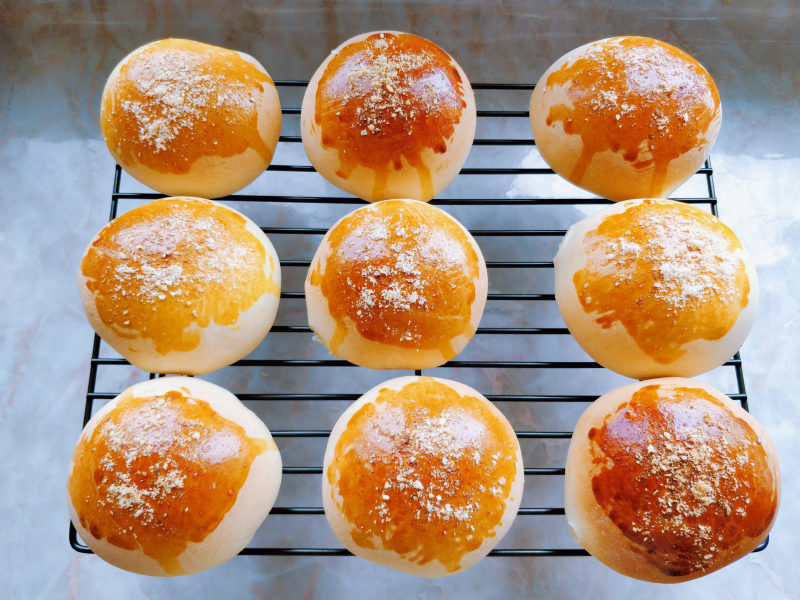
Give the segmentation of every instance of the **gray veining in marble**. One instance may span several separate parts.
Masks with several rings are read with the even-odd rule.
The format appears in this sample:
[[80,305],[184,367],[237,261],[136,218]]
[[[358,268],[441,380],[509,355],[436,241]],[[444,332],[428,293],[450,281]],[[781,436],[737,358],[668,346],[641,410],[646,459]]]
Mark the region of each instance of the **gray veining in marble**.
[[[579,598],[589,594],[601,598],[800,598],[800,573],[795,564],[800,541],[800,474],[796,445],[800,302],[800,205],[795,198],[800,187],[800,3],[795,1],[751,2],[521,2],[357,2],[353,1],[289,2],[23,2],[0,2],[0,281],[3,314],[0,353],[0,599],[121,598],[371,598],[376,596],[434,598]],[[330,49],[353,34],[379,28],[407,30],[435,40],[455,56],[473,81],[533,81],[561,54],[588,41],[625,32],[651,36],[676,44],[699,59],[715,77],[723,100],[723,127],[712,156],[721,217],[733,227],[755,259],[761,283],[760,312],[742,352],[751,409],[778,445],[783,471],[783,501],[769,547],[699,581],[660,587],[623,578],[590,558],[486,559],[467,572],[442,580],[416,579],[351,558],[238,557],[208,573],[173,579],[146,578],[117,570],[94,556],[78,555],[68,547],[64,483],[69,458],[80,428],[92,334],[79,304],[74,281],[78,260],[88,240],[107,220],[113,165],[97,126],[98,101],[106,76],[120,58],[142,43],[166,36],[184,36],[245,51],[261,60],[274,78],[308,78]],[[504,406],[516,422],[569,428],[580,411],[554,414]],[[476,185],[474,192],[513,197],[533,194],[530,178],[512,177]],[[330,225],[333,216],[309,210],[282,213],[280,218],[320,227]],[[249,374],[223,372],[209,377],[242,392],[259,385]],[[336,545],[322,517],[302,533],[315,543]],[[284,523],[271,516],[255,541],[281,543]],[[487,394],[513,384],[474,373],[464,376]],[[563,461],[564,445],[529,449],[538,463]],[[581,214],[543,214],[533,211],[495,216],[512,224],[517,218],[578,219]],[[314,504],[317,482],[311,479],[288,493]],[[525,489],[538,504],[559,503],[557,491]],[[569,539],[563,524],[544,526],[541,535],[559,542]],[[133,369],[102,385],[122,387],[142,377]],[[464,209],[458,216],[469,226],[480,226],[487,215]],[[341,406],[326,405],[315,418],[330,425]],[[302,322],[302,310],[282,305],[283,322]],[[304,159],[296,147],[279,149],[278,162]],[[538,163],[537,153],[517,149],[520,167]],[[274,429],[287,415],[271,407],[265,417]],[[623,381],[609,374],[589,383],[609,388]],[[284,454],[300,465],[304,450],[287,445]],[[479,342],[468,350],[474,353],[505,351]],[[538,383],[547,388],[567,384],[553,376]],[[384,376],[365,375],[354,387],[382,380]],[[323,181],[304,180],[309,189],[326,189]],[[274,180],[265,177],[253,185],[259,191]],[[526,109],[517,97],[504,108]],[[519,314],[515,318],[545,319],[549,316]],[[324,356],[322,349],[310,347],[309,356]],[[275,386],[292,386],[273,374]],[[569,184],[554,182],[553,187],[570,190]],[[274,351],[267,341],[258,352]],[[526,125],[514,135],[530,135]]]

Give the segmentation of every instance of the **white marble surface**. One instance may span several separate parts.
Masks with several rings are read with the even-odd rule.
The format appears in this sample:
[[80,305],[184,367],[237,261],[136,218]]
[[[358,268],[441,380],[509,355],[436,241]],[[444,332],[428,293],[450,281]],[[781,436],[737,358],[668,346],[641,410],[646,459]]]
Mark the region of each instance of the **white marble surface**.
[[[796,448],[798,369],[800,206],[795,197],[800,186],[799,4],[795,2],[676,2],[657,7],[636,2],[436,2],[406,2],[154,2],[0,2],[0,291],[3,309],[0,384],[0,598],[218,598],[222,597],[323,598],[419,597],[423,598],[594,597],[607,598],[800,598],[800,574],[795,565],[800,541],[800,472]],[[398,574],[353,558],[295,558],[239,557],[208,573],[173,579],[154,579],[126,573],[68,548],[64,485],[66,467],[80,428],[92,335],[79,304],[73,277],[85,244],[107,219],[113,165],[96,126],[99,95],[106,76],[121,57],[143,42],[170,35],[189,37],[246,51],[261,59],[275,78],[308,78],[329,49],[356,32],[377,28],[408,30],[432,38],[455,55],[473,81],[533,81],[558,55],[590,40],[621,33],[648,35],[679,45],[702,61],[718,82],[724,106],[723,131],[712,155],[721,216],[736,230],[756,261],[761,283],[761,309],[753,330],[742,351],[752,411],[777,442],[783,469],[783,500],[768,548],[702,580],[673,586],[650,585],[621,577],[590,558],[489,558],[465,573],[442,580],[426,580]],[[534,193],[525,177],[476,184],[479,192],[510,196]],[[258,384],[232,373],[228,379],[239,392]],[[324,519],[313,534],[331,544]],[[515,408],[511,417],[521,422],[538,418]],[[471,213],[461,217],[480,225],[486,215]],[[309,211],[306,218],[324,223],[330,217]],[[546,390],[561,384],[554,376],[540,383]],[[521,152],[520,165],[537,159]],[[321,421],[336,416],[326,405]]]

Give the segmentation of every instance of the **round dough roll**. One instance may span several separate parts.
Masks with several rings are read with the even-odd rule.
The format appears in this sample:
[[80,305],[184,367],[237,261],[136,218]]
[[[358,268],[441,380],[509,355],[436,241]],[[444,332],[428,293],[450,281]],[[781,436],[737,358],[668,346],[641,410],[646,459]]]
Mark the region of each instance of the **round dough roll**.
[[487,270],[479,247],[467,230],[449,214],[429,204],[410,200],[386,200],[357,209],[339,220],[325,235],[311,263],[304,286],[310,327],[330,352],[355,364],[374,369],[424,369],[441,365],[461,352],[473,336],[480,321],[488,294]]
[[111,73],[103,92],[101,104],[101,128],[111,154],[124,170],[146,185],[164,194],[216,198],[236,192],[256,179],[270,164],[280,134],[282,115],[277,91],[265,68],[251,56],[231,50],[184,39],[164,39],[142,46],[124,58]]
[[272,245],[259,227],[243,215],[219,203],[197,198],[180,197],[156,200],[128,211],[105,226],[86,248],[78,273],[78,288],[88,320],[103,340],[139,369],[159,373],[204,374],[228,365],[244,357],[257,347],[273,324],[279,303],[281,278],[279,260]]
[[679,49],[660,41],[642,37],[624,36],[596,41],[571,51],[556,61],[540,78],[531,97],[530,114],[533,135],[540,153],[553,170],[574,184],[614,201],[644,197],[666,197],[693,174],[705,161],[718,135],[722,114],[718,91],[710,75],[695,59]]
[[277,496],[281,480],[281,456],[265,424],[230,392],[206,381],[188,377],[168,377],[137,383],[105,406],[86,424],[74,451],[67,482],[69,514],[81,538],[102,559],[122,569],[146,575],[171,576],[194,573],[218,566],[242,550],[267,516]]
[[615,389],[599,398],[582,414],[574,430],[567,457],[565,481],[565,503],[568,525],[577,542],[603,563],[624,575],[651,582],[674,583],[697,578],[723,567],[752,551],[765,539],[776,517],[780,493],[780,474],[776,449],[769,437],[753,417],[719,391],[703,383],[683,378],[664,378],[640,382]]
[[470,567],[486,555],[506,533],[516,515],[522,497],[524,473],[519,445],[514,431],[500,411],[475,390],[455,381],[425,377],[403,377],[386,381],[367,392],[341,415],[332,431],[326,451],[323,470],[323,504],[329,524],[337,538],[353,553],[372,562],[419,576],[436,577],[450,575]]
[[301,115],[301,130],[304,147],[312,165],[326,179],[340,188],[370,202],[394,198],[410,198],[428,201],[452,181],[465,162],[475,135],[476,111],[473,93],[466,75],[454,59],[434,43],[414,35],[393,31],[359,34],[333,50],[311,78],[303,100]]
[[663,199],[642,199],[620,202],[603,209],[570,227],[555,257],[555,294],[559,309],[569,330],[584,350],[600,364],[620,374],[639,379],[663,376],[693,376],[721,365],[735,354],[750,331],[758,305],[758,282],[753,264],[735,234],[716,217],[690,205]]

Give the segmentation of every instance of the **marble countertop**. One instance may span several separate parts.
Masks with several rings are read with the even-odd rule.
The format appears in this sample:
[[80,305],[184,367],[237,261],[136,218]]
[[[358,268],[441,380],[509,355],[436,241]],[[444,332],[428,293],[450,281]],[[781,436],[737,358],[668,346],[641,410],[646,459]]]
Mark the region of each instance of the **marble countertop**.
[[[206,598],[229,597],[368,598],[376,596],[430,598],[582,597],[588,593],[601,598],[800,598],[800,572],[795,565],[800,539],[800,477],[795,436],[798,420],[794,395],[800,387],[800,345],[797,340],[800,305],[800,202],[800,93],[800,5],[796,2],[675,2],[664,8],[633,2],[426,2],[210,2],[11,2],[0,3],[0,257],[0,284],[4,314],[0,347],[0,547],[0,598]],[[405,30],[431,38],[453,54],[474,82],[534,82],[553,60],[574,47],[613,34],[647,35],[673,43],[698,58],[714,76],[723,99],[724,123],[712,156],[720,215],[736,231],[756,263],[761,286],[759,315],[742,352],[751,411],[772,436],[779,450],[783,474],[782,505],[767,549],[697,581],[667,587],[625,579],[590,558],[489,558],[462,574],[439,580],[417,579],[351,558],[238,557],[208,573],[171,579],[147,578],[115,569],[94,556],[77,554],[68,545],[64,483],[70,456],[80,429],[92,336],[75,290],[75,271],[86,243],[107,220],[113,165],[97,126],[99,98],[107,74],[126,53],[146,42],[166,36],[188,37],[248,52],[263,62],[275,79],[308,79],[329,50],[356,33],[379,28]],[[491,193],[511,196],[524,190],[525,181],[509,179]]]

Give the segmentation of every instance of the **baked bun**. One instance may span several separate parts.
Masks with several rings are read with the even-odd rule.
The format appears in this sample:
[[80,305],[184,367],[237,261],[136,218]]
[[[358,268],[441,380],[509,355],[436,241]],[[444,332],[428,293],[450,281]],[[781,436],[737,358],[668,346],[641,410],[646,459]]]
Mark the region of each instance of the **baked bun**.
[[265,424],[230,392],[206,381],[187,377],[165,377],[135,384],[105,406],[86,425],[75,448],[67,482],[68,502],[71,518],[81,538],[102,559],[122,569],[146,575],[170,576],[194,573],[215,567],[243,550],[267,515],[277,496],[281,480],[281,456]]
[[541,155],[553,170],[574,184],[610,200],[667,196],[697,171],[709,154],[718,134],[721,120],[720,98],[715,85],[707,71],[688,54],[664,42],[643,37],[623,36],[596,41],[571,51],[559,59],[542,75],[533,92],[530,105],[530,115],[534,138]]
[[204,374],[230,364],[245,356],[258,345],[272,326],[278,307],[281,277],[278,258],[271,243],[255,224],[237,211],[210,200],[183,197],[156,200],[126,212],[105,226],[95,237],[85,251],[78,274],[78,287],[89,322],[103,339],[132,364],[142,370],[161,373]]
[[329,181],[340,188],[370,202],[394,198],[410,198],[428,201],[451,182],[465,162],[475,135],[476,111],[472,89],[463,70],[445,51],[426,39],[402,32],[384,31],[362,34],[350,39],[334,50],[318,69],[307,87],[301,110],[301,131],[305,150],[314,168]]
[[569,330],[584,350],[601,365],[626,376],[641,379],[662,376],[692,376],[719,366],[735,355],[750,330],[758,304],[758,285],[755,271],[748,255],[733,232],[714,216],[690,205],[663,199],[645,199],[621,202],[603,209],[570,227],[555,257],[555,294],[559,309]]
[[384,382],[367,392],[341,415],[330,436],[323,466],[323,508],[334,534],[351,552],[367,560],[411,574],[429,577],[450,575],[470,567],[486,555],[504,536],[516,515],[522,497],[524,473],[519,445],[513,429],[500,411],[475,390],[455,381],[425,377],[401,377]]
[[146,185],[164,194],[215,198],[236,192],[257,178],[270,163],[279,137],[281,126],[281,110],[276,88],[266,71],[254,58],[238,52],[189,40],[165,39],[148,44],[134,51],[121,61],[110,75],[103,92],[101,104],[101,128],[111,154],[124,170]]
[[601,562],[624,575],[651,582],[670,583],[691,580],[721,568],[754,550],[766,537],[775,518],[780,496],[780,476],[777,453],[768,435],[748,413],[716,389],[694,380],[679,378],[663,378],[623,386],[602,396],[583,413],[575,428],[568,451],[565,480],[565,506],[568,525],[576,540]]
[[355,364],[374,369],[425,369],[441,365],[459,353],[474,335],[482,315],[488,292],[487,271],[481,251],[470,234],[456,219],[434,206],[411,200],[388,200],[359,208],[339,220],[325,235],[311,263],[305,283],[305,293],[310,327],[330,352]]

